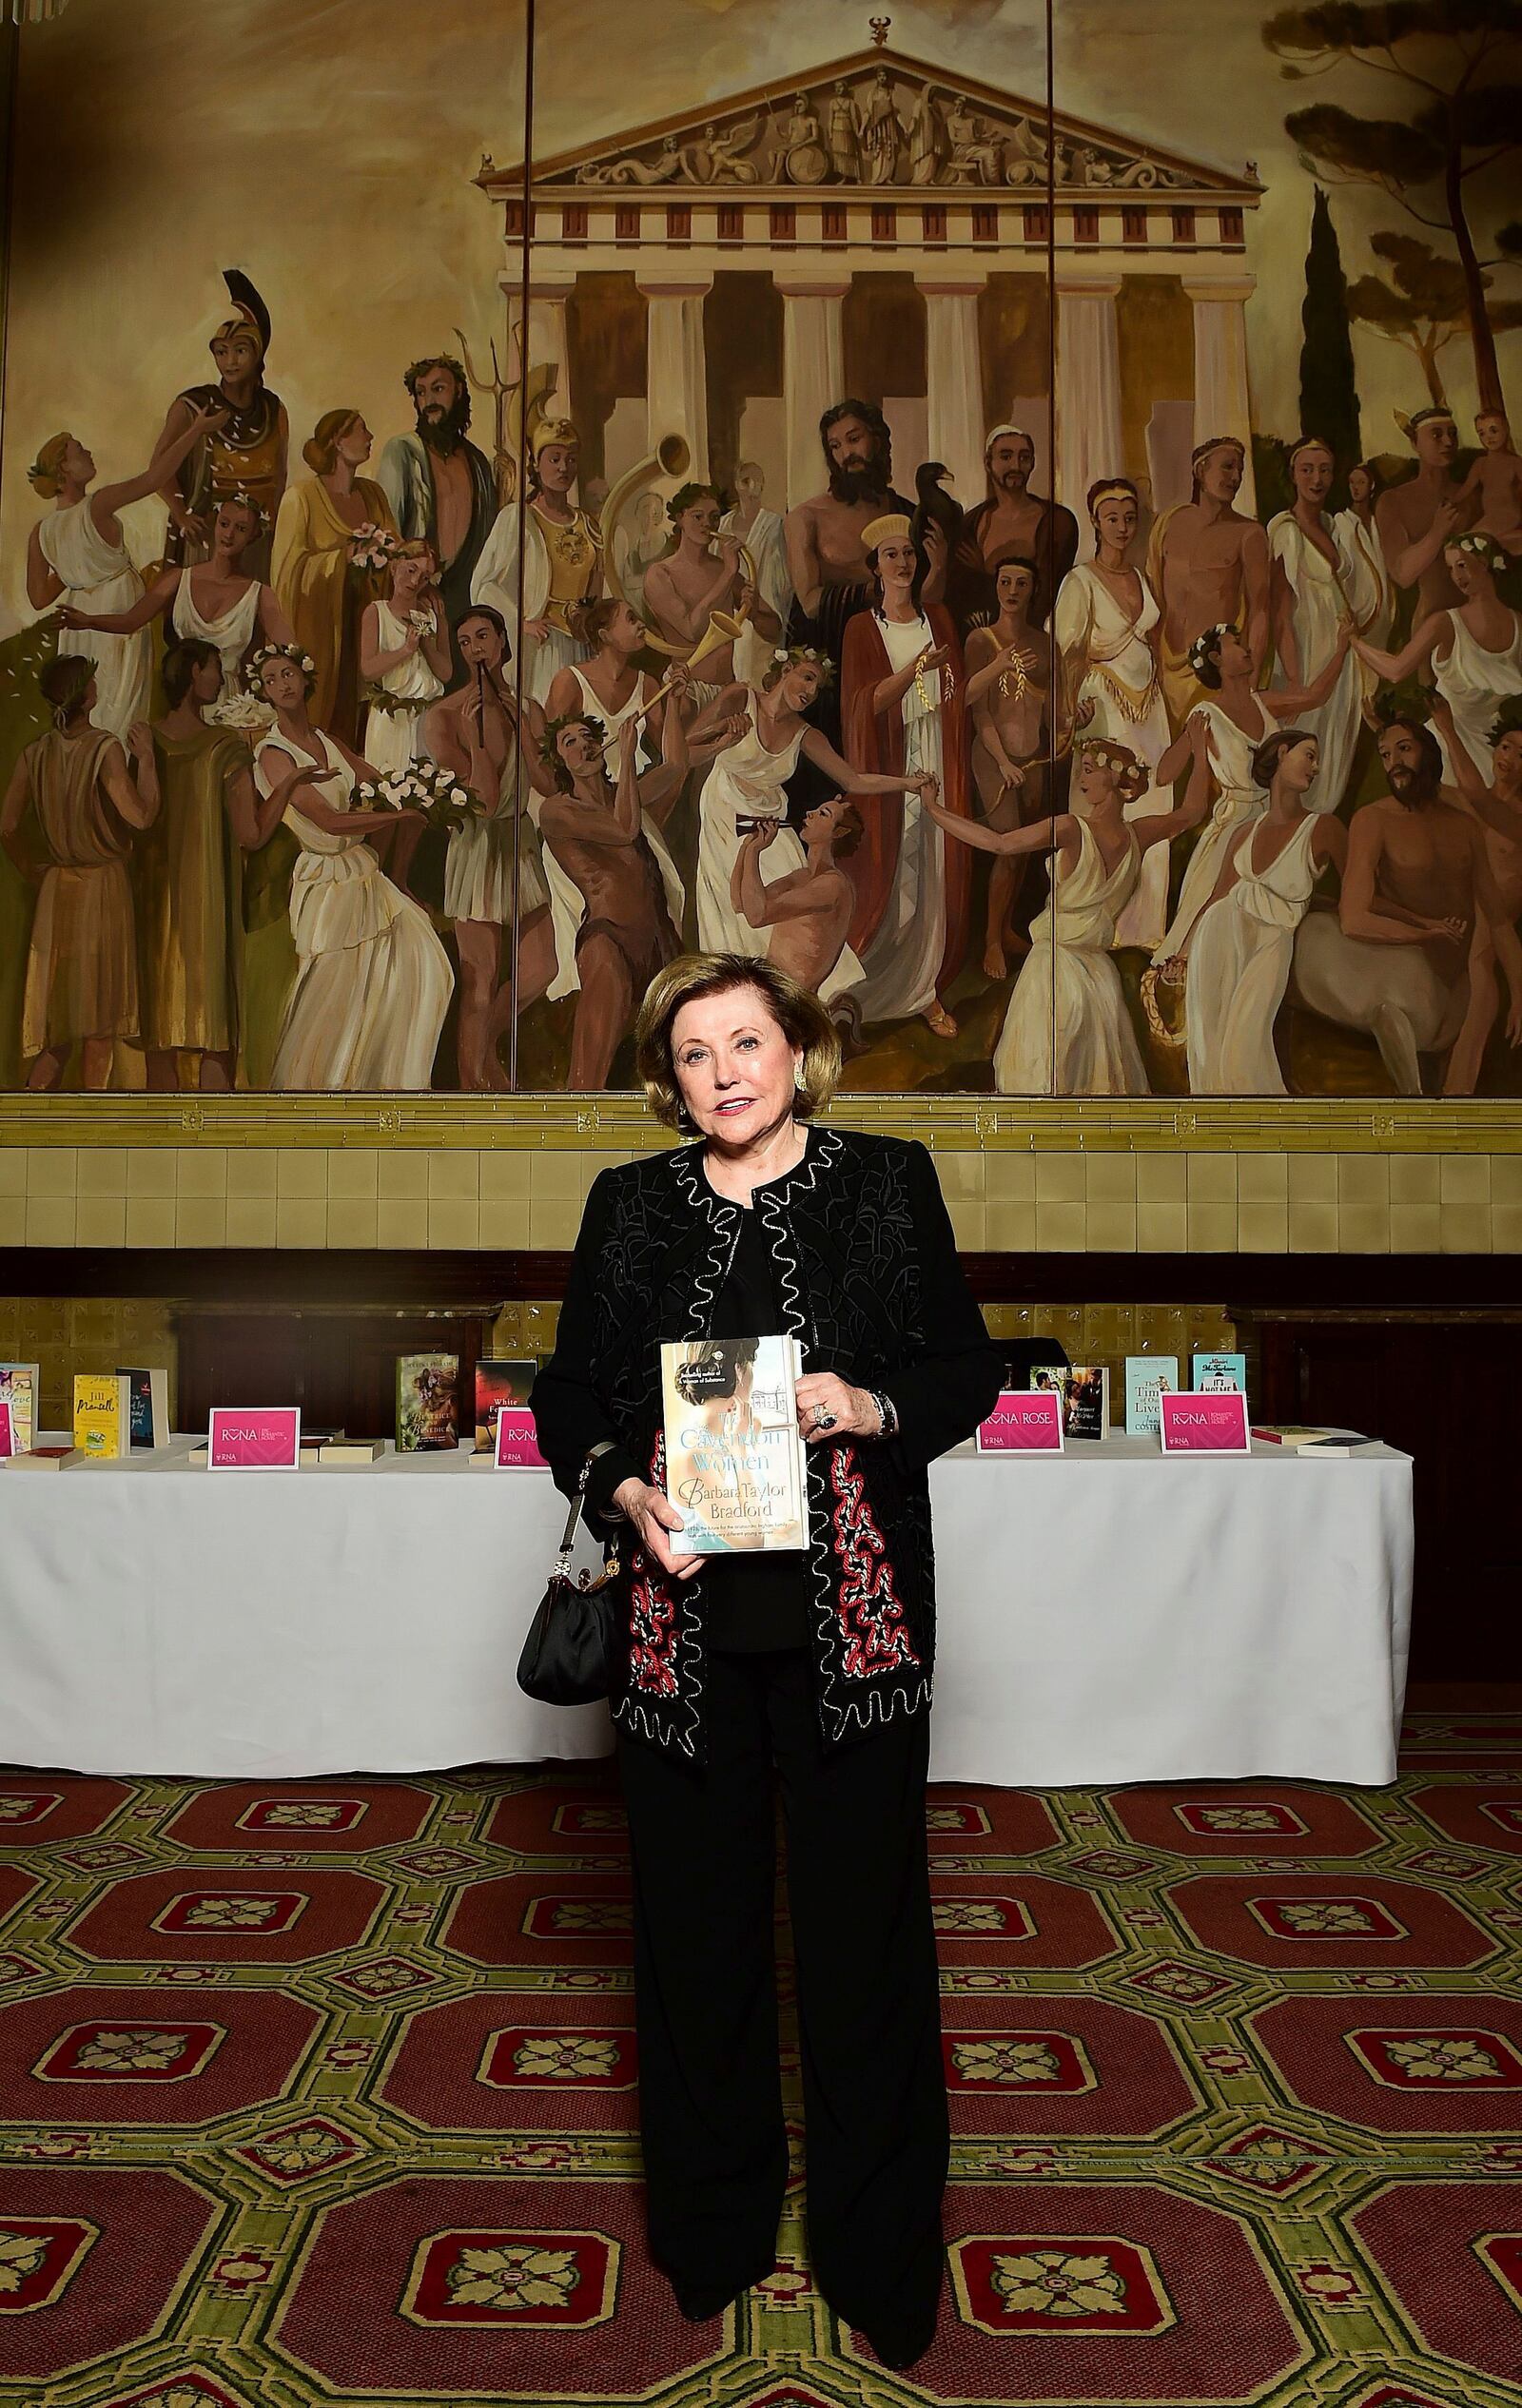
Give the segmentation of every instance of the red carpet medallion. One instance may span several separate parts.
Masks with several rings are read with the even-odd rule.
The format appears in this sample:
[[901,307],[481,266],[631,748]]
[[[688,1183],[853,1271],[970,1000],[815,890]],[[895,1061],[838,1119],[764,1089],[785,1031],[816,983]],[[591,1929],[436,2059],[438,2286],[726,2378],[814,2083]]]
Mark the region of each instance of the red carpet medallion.
[[928,1810],[953,2137],[946,2299],[934,2348],[909,2375],[887,2374],[813,2290],[799,2181],[789,2188],[775,2274],[724,2317],[687,2326],[645,2252],[638,2185],[627,1836],[616,1789],[595,1769],[223,1787],[0,1775],[0,2408],[463,2408],[463,2402],[770,2408],[1522,2408],[1522,1722],[1453,1713],[1418,1719],[1396,1789],[1355,1796],[1277,1782],[1029,1796],[986,1789],[937,1790]]

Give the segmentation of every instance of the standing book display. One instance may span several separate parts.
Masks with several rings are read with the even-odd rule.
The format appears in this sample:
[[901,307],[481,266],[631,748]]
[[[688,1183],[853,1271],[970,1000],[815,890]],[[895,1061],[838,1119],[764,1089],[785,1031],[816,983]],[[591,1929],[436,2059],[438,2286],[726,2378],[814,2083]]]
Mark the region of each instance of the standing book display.
[[73,1435],[75,1450],[87,1461],[123,1460],[130,1453],[130,1382],[125,1375],[76,1374],[73,1383]]
[[807,1489],[796,1404],[797,1348],[790,1336],[764,1335],[670,1343],[661,1345],[667,1494],[684,1515],[683,1530],[673,1542],[696,1554],[801,1549],[809,1544]]
[[459,1394],[460,1361],[459,1354],[440,1352],[399,1357],[396,1377],[396,1446],[399,1452],[455,1449],[460,1435]]
[[10,1406],[13,1448],[17,1455],[28,1451],[33,1447],[39,1425],[40,1368],[37,1364],[0,1363],[0,1398]]

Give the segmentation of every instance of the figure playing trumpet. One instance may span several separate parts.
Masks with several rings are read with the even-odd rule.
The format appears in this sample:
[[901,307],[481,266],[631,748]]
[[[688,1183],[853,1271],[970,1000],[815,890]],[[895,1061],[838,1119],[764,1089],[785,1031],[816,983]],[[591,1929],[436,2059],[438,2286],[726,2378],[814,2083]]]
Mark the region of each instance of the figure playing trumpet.
[[[720,530],[720,498],[712,485],[691,482],[681,485],[666,507],[676,539],[675,550],[650,565],[644,579],[643,596],[647,614],[670,649],[681,656],[693,652],[709,631],[712,614],[718,612],[751,623],[769,648],[778,643],[783,629],[775,612],[762,596],[749,572],[749,560],[738,534]],[[731,683],[736,674],[732,640],[705,651],[704,673],[713,694]]]

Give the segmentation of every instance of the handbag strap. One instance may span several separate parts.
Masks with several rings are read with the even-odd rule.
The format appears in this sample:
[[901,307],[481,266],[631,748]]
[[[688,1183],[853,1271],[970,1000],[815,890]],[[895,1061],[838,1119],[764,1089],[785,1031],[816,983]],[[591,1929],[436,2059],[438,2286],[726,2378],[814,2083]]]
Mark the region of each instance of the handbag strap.
[[564,1580],[568,1578],[577,1524],[580,1518],[593,1466],[598,1456],[611,1450],[612,1442],[604,1441],[595,1443],[590,1450],[582,1466],[575,1491],[571,1499],[562,1539],[552,1576],[556,1579]]

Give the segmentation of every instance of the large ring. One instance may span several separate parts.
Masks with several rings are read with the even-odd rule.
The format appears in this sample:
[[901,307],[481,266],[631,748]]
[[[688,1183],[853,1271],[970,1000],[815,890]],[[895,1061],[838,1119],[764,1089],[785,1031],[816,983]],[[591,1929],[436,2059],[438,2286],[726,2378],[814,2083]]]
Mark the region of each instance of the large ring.
[[815,1417],[816,1428],[831,1428],[836,1426],[836,1416],[826,1408],[816,1408]]

